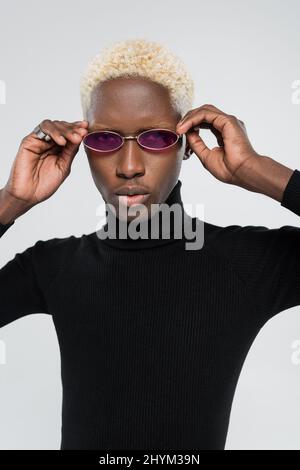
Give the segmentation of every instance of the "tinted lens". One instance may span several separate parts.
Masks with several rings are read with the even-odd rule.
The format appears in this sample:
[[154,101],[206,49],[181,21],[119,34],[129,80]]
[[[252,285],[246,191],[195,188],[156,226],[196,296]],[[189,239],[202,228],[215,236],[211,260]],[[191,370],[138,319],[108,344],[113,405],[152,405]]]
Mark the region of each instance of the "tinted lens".
[[98,132],[94,132],[89,134],[85,136],[84,140],[84,144],[93,149],[97,151],[111,151],[116,149],[121,146],[122,142],[122,138],[118,135],[116,133],[104,131],[100,131]]
[[150,149],[158,150],[166,148],[170,146],[175,143],[177,139],[177,135],[171,131],[165,130],[149,130],[141,134],[139,138],[139,143],[144,146]]

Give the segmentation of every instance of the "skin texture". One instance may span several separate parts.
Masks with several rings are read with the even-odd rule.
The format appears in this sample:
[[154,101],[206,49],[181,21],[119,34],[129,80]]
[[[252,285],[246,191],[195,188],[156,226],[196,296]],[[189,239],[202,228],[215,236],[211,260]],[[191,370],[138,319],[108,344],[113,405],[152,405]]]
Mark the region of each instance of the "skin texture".
[[[255,151],[249,139],[244,122],[233,115],[228,114],[211,104],[205,104],[197,108],[188,111],[178,124],[176,128],[178,133],[186,133],[188,143],[193,152],[199,159],[205,169],[221,182],[238,186],[251,191],[261,193],[281,202],[285,188],[294,170],[276,161],[270,157],[261,155]],[[201,127],[210,129],[217,139],[218,145],[211,149],[206,145],[198,131]]]
[[[85,147],[93,179],[105,202],[113,205],[116,215],[119,216],[119,199],[115,193],[121,186],[139,184],[149,189],[150,197],[143,203],[147,211],[139,214],[139,218],[150,217],[150,204],[157,204],[165,201],[177,182],[184,154],[188,147],[185,134],[181,139],[173,146],[161,152],[156,152],[145,150],[134,140],[127,140],[119,150],[102,155]],[[107,81],[99,85],[93,90],[90,108],[87,117],[89,132],[100,130],[118,130],[123,135],[137,135],[140,129],[146,129],[153,126],[167,128],[176,132],[176,126],[181,116],[172,108],[168,90],[160,84],[139,77],[133,78],[122,77]],[[127,212],[127,217],[129,221],[133,219]]]
[[[177,183],[184,154],[194,153],[205,169],[221,182],[266,195],[280,202],[288,182],[294,170],[276,161],[270,157],[257,153],[249,140],[244,122],[232,115],[228,114],[211,104],[205,104],[187,112],[179,124],[180,117],[171,106],[168,90],[159,84],[138,77],[134,78],[120,78],[109,81],[94,89],[88,120],[71,122],[45,119],[40,123],[41,129],[52,138],[49,142],[39,139],[33,131],[22,139],[11,169],[7,183],[0,191],[0,224],[8,224],[37,204],[44,201],[53,195],[70,174],[73,161],[86,134],[97,129],[118,130],[125,135],[137,134],[141,130],[154,126],[172,129],[183,137],[175,145],[161,152],[146,151],[134,140],[127,140],[122,148],[115,152],[100,154],[84,147],[95,183],[105,202],[110,203],[115,209],[114,213],[119,215],[119,200],[116,193],[121,186],[138,184],[146,187],[150,195],[144,205],[145,212],[126,217],[128,221],[138,216],[139,220],[152,216],[151,204],[163,203]],[[211,149],[207,146],[198,131],[202,128],[210,129],[217,139],[218,145]]]

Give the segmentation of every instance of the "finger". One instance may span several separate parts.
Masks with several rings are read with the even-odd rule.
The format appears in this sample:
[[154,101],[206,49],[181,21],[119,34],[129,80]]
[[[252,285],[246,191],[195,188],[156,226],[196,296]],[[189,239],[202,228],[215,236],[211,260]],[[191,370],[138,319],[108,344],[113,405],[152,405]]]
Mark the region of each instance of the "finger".
[[75,144],[77,143],[77,144],[81,143],[81,142],[83,138],[87,133],[87,129],[72,125],[74,126],[66,126],[62,131],[62,133],[66,139],[70,141]]
[[216,129],[211,125],[208,126],[209,130],[213,133],[216,138],[217,142],[220,147],[224,147],[224,141],[221,132]]
[[68,173],[69,173],[71,166],[75,156],[78,152],[80,144],[75,144],[69,141],[68,141],[66,145],[63,147],[58,155],[57,161],[57,165],[61,168],[63,172]]
[[44,120],[40,125],[41,129],[53,139],[56,143],[60,145],[65,146],[68,140],[75,144],[79,144],[81,141],[86,130],[82,129],[76,128],[68,123],[64,123],[63,121],[59,121],[55,120],[56,121]]
[[90,124],[89,123],[87,120],[84,120],[80,121],[75,121],[76,125],[78,123],[80,123],[81,126],[86,127]]
[[211,150],[205,143],[198,133],[199,132],[195,131],[190,130],[189,132],[188,130],[187,136],[188,142],[191,149],[197,156],[200,160],[204,167],[206,168],[206,162],[209,157]]
[[51,148],[48,149],[40,155],[39,160],[43,160],[44,159],[50,155],[57,157],[62,148],[61,146],[55,143],[53,143],[51,147]]
[[37,137],[37,135],[32,131],[22,139],[21,143],[24,148],[33,152],[37,154],[39,154],[49,149],[53,146],[53,140],[47,141],[41,139]]
[[238,121],[240,124],[240,125],[245,133],[247,134],[247,130],[245,124],[242,120],[238,120]]
[[212,123],[212,119],[216,117],[217,113],[216,113],[203,107],[201,107],[194,110],[189,111],[183,119],[178,123],[176,127],[179,133],[183,133],[187,132],[191,128],[208,128]]
[[84,120],[80,121],[75,121],[73,122],[61,121],[67,125],[79,127],[86,128],[88,125],[88,121]]
[[62,136],[67,140],[65,141],[69,141],[75,144],[80,144],[81,141],[83,137],[87,132],[87,130],[86,129],[79,126],[74,125],[65,121],[55,121],[55,125],[59,131]]
[[186,112],[186,114],[182,116],[182,117],[178,123],[180,123],[188,116],[192,113],[198,110],[200,108],[198,107],[196,108],[194,108]]
[[196,126],[193,126],[192,129],[197,130],[201,128],[205,129],[209,129],[211,128],[211,124],[204,121],[203,122]]
[[192,130],[196,131],[200,129],[200,128],[207,129],[211,130],[211,131],[215,136],[217,140],[219,146],[225,147],[224,146],[224,142],[222,136],[222,134],[210,124],[205,122],[203,122],[196,126],[194,126],[190,129],[188,131]]
[[32,154],[41,158],[46,158],[50,154],[58,154],[59,149],[66,145],[67,141],[63,136],[67,128],[69,132],[71,130],[76,130],[77,137],[68,137],[75,143],[80,144],[83,137],[87,132],[87,130],[83,128],[79,128],[68,123],[63,127],[60,126],[58,131],[58,126],[59,122],[57,122],[57,125],[52,126],[52,122],[49,120],[44,120],[40,125],[41,129],[52,138],[49,142],[39,138],[34,131],[31,132],[23,138],[21,144],[23,148],[27,150]]
[[234,116],[226,115],[225,114],[210,110],[205,108],[198,111],[185,119],[182,124],[177,126],[177,131],[181,134],[185,133],[190,128],[198,125],[204,122],[204,121],[210,124],[215,128],[222,134],[224,130],[224,128],[229,122],[233,123]]
[[[40,128],[45,134],[49,135],[54,142],[61,146],[65,145],[67,141],[60,131],[60,129],[58,126],[58,121],[53,121],[46,119],[41,122],[39,126],[40,126]],[[43,142],[43,140],[38,138],[33,132],[33,137],[34,137],[42,142]]]
[[205,108],[213,111],[213,110],[221,114],[226,115],[229,113],[226,113],[220,109],[215,106],[216,105],[209,104],[205,104],[200,107],[201,108]]
[[210,111],[214,110],[220,114],[227,115],[223,111],[219,109],[215,106],[210,104],[205,104],[201,106],[190,110],[186,113],[178,123],[177,125],[181,124],[189,118],[196,113],[205,109],[212,110]]
[[43,159],[50,155],[51,155],[56,158],[60,159],[61,162],[65,161],[65,164],[67,164],[73,159],[77,152],[79,148],[80,144],[74,144],[69,141],[68,140],[65,146],[63,146],[59,145],[53,142],[51,146],[51,148],[47,149],[40,157],[40,159]]

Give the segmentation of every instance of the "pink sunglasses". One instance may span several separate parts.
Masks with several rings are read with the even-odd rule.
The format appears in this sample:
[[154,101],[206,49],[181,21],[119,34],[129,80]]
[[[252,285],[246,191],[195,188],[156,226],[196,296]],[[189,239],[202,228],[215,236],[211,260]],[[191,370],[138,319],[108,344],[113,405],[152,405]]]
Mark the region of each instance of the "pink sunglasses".
[[175,145],[182,136],[171,130],[162,128],[145,130],[136,136],[123,136],[114,131],[95,131],[86,135],[83,140],[83,144],[90,149],[99,152],[109,152],[119,150],[124,144],[125,140],[136,140],[141,147],[148,150],[161,151]]

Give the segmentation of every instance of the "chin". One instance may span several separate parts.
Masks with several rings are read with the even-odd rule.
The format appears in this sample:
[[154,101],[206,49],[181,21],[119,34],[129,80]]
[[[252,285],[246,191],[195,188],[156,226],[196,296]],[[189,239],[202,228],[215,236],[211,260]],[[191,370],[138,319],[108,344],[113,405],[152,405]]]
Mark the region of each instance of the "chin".
[[133,206],[125,208],[123,207],[121,211],[118,211],[117,207],[116,209],[115,207],[117,217],[121,220],[126,220],[129,222],[133,221],[133,220],[137,219],[141,222],[145,221],[151,217],[151,208],[148,207],[148,205],[133,205]]

